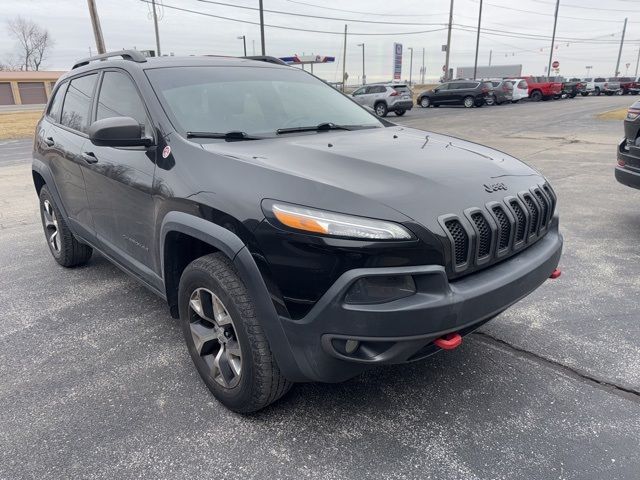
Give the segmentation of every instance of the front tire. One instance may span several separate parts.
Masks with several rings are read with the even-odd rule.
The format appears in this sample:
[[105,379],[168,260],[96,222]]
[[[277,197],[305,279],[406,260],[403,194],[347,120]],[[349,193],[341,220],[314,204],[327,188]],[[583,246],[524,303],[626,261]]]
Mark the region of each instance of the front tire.
[[430,99],[427,97],[423,97],[420,101],[420,106],[423,108],[428,108],[430,105]]
[[198,258],[188,265],[181,276],[179,288],[179,309],[183,332],[189,352],[200,376],[217,400],[231,410],[241,413],[250,413],[261,409],[282,397],[293,386],[281,373],[271,351],[265,334],[258,320],[253,302],[231,261],[220,252]]
[[463,99],[463,104],[465,108],[471,108],[474,106],[475,102],[474,98],[470,96],[468,96]]
[[53,257],[61,266],[69,268],[84,264],[91,258],[93,249],[91,247],[78,241],[73,235],[49,191],[46,186],[43,186],[39,194],[41,218],[45,235],[49,249]]

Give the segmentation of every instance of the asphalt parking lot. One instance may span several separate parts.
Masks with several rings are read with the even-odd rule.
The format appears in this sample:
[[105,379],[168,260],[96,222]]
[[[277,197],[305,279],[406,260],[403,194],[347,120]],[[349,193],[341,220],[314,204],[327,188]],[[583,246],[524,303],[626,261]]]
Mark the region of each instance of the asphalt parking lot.
[[30,176],[30,140],[0,141],[0,444],[0,478],[261,478],[580,479],[637,479],[640,475],[640,219],[640,192],[618,185],[612,176],[617,142],[622,135],[622,122],[597,120],[593,114],[630,104],[634,97],[580,97],[569,100],[478,108],[417,108],[392,121],[480,142],[505,151],[535,166],[549,178],[558,194],[565,249],[561,264],[562,274],[470,336],[461,347],[417,363],[374,370],[343,384],[299,384],[282,400],[254,416],[242,417],[226,410],[214,400],[194,370],[179,329],[163,302],[97,254],[86,267],[66,271],[50,257],[41,229],[37,203]]

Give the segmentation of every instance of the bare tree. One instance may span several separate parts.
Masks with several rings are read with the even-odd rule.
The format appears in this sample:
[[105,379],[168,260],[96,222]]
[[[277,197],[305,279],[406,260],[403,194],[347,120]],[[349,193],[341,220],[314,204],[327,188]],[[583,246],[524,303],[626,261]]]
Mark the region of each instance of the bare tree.
[[16,55],[17,59],[16,63],[19,70],[39,70],[43,62],[54,43],[48,31],[34,22],[19,16],[13,19],[8,21],[7,25],[9,33],[16,41]]

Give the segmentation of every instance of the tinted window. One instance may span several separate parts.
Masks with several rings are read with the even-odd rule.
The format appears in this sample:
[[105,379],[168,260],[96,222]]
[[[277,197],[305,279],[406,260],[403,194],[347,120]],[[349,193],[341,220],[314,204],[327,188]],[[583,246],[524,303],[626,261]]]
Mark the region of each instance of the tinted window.
[[82,132],[86,132],[92,95],[98,74],[92,74],[77,78],[71,81],[66,94],[60,123],[68,127]]
[[55,92],[52,100],[47,114],[50,118],[56,122],[59,122],[60,114],[66,90],[68,83],[65,82],[57,88]]
[[366,89],[366,87],[362,87],[353,92],[353,94],[354,96],[359,95],[361,95],[365,93]]
[[584,81],[587,82],[591,82],[592,80],[592,78],[585,78]]
[[490,82],[493,87],[497,87],[499,86],[501,82],[495,81],[494,82]]
[[186,132],[191,131],[225,133],[231,131],[240,131],[256,135],[275,135],[276,129],[314,126],[328,122],[343,125],[355,125],[369,127],[383,127],[378,119],[323,82],[305,72],[293,68],[253,67],[232,68],[204,67],[158,68],[146,72],[155,91],[177,127]]
[[518,83],[518,88],[521,89],[528,89],[528,85],[526,81],[524,80],[520,80]]
[[596,77],[594,81],[597,82],[605,82],[606,80],[605,78],[599,77],[597,79]]
[[396,85],[392,87],[394,90],[400,93],[410,93],[410,89],[405,85]]
[[450,84],[446,84],[446,83],[437,87],[438,90],[448,90],[450,86]]
[[382,93],[386,92],[386,87],[382,86],[376,86],[378,87],[374,87],[374,89],[373,93]]
[[145,110],[144,105],[131,79],[126,75],[119,72],[107,71],[104,74],[98,98],[96,120],[114,117],[130,117],[136,120],[140,124],[144,126],[147,133],[150,132],[150,127]]

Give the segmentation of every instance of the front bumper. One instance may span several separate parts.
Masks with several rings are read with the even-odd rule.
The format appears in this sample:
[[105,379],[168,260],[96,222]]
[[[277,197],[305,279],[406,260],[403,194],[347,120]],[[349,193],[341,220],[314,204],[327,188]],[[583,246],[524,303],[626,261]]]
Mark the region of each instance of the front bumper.
[[[449,283],[443,266],[431,265],[400,267],[355,269],[345,272],[304,317],[299,320],[280,318],[300,374],[293,381],[315,381],[334,382],[343,381],[360,373],[373,365],[402,363],[420,359],[439,351],[432,341],[450,332],[469,333],[533,291],[546,280],[558,265],[563,242],[555,221],[550,231],[541,239],[520,253],[496,265]],[[412,275],[418,292],[409,297],[381,304],[369,305],[351,305],[344,302],[345,294],[357,279],[377,275]],[[355,352],[347,353],[345,348],[346,340],[357,340],[360,346]]]

